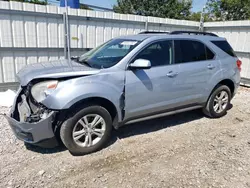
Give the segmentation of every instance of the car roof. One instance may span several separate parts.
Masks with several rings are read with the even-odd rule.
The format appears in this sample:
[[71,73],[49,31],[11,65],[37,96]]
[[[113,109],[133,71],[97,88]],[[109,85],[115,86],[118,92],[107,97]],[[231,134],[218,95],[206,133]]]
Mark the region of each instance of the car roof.
[[225,40],[225,38],[214,36],[202,35],[198,35],[180,34],[172,34],[162,33],[159,33],[155,34],[144,34],[130,35],[117,37],[117,39],[134,40],[142,41],[149,38],[153,40],[162,39],[169,39],[173,38],[178,39],[190,39],[207,40],[215,40],[213,41],[221,40]]

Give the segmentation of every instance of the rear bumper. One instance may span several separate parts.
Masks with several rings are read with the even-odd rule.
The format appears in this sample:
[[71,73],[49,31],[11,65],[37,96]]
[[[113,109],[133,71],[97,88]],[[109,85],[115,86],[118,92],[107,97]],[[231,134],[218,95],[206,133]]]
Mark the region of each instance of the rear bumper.
[[58,145],[54,133],[52,129],[52,124],[54,117],[55,113],[51,112],[47,118],[35,123],[19,122],[15,120],[15,119],[8,115],[4,115],[7,120],[13,132],[17,138],[27,143],[45,147],[54,147]]
[[232,94],[232,98],[234,98],[237,92],[240,85],[240,82],[233,85],[235,86],[234,93]]

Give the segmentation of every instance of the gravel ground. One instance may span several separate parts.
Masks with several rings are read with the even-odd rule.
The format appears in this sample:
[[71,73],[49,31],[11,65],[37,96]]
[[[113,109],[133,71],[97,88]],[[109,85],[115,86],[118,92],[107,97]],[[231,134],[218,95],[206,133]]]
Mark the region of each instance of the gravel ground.
[[[36,147],[27,146],[20,141],[15,139],[5,119],[1,115],[0,120],[0,187],[104,187],[167,187],[216,187],[237,188],[250,187],[250,89],[241,88],[232,102],[232,107],[226,116],[220,119],[211,119],[204,117],[199,110],[126,126],[118,130],[113,132],[113,137],[108,147],[98,152],[89,155],[78,157],[72,156],[65,148],[61,147],[54,149],[43,149]],[[9,109],[1,108],[0,112],[5,112]]]

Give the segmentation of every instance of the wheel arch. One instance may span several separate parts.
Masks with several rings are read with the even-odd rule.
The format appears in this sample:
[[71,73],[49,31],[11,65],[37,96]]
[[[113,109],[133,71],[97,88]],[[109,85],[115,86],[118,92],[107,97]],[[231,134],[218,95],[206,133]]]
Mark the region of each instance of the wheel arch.
[[218,89],[218,86],[223,85],[224,85],[228,86],[231,92],[232,97],[233,95],[235,90],[235,86],[234,82],[230,79],[224,79],[220,81],[212,88],[212,89],[206,101],[206,104],[212,94],[217,87]]
[[[206,104],[203,109],[203,113],[209,117],[213,118],[217,118],[221,117],[226,114],[226,111],[224,112],[214,112],[211,106],[213,103],[214,103],[212,99],[218,94],[214,93],[221,87],[226,86],[228,87],[227,90],[230,90],[229,96],[229,100],[227,102],[227,109],[222,109],[225,110],[227,110],[230,103],[230,98],[231,100],[235,89],[234,82],[232,80],[228,79],[223,79],[225,80],[221,80],[218,84],[217,83],[211,92],[207,100]],[[221,92],[220,89],[219,92]],[[211,105],[211,99],[212,103]],[[216,114],[217,113],[219,114]]]
[[115,105],[109,100],[105,98],[101,97],[88,97],[90,98],[86,98],[79,101],[74,104],[69,108],[70,110],[74,109],[79,108],[83,105],[99,105],[106,109],[110,114],[113,121],[116,119],[117,119],[118,111]]
[[78,101],[70,106],[69,108],[59,111],[56,117],[56,121],[54,122],[58,122],[53,126],[53,130],[56,131],[56,129],[60,129],[61,124],[70,116],[77,110],[75,109],[79,109],[84,106],[89,105],[99,105],[106,109],[110,114],[112,119],[113,124],[114,128],[118,123],[120,114],[116,106],[109,100],[105,98],[101,97],[90,97]]
[[224,85],[228,86],[230,90],[232,95],[233,95],[233,94],[235,90],[235,86],[234,82],[230,79],[224,79],[220,81],[214,88],[211,93],[219,86],[217,85]]

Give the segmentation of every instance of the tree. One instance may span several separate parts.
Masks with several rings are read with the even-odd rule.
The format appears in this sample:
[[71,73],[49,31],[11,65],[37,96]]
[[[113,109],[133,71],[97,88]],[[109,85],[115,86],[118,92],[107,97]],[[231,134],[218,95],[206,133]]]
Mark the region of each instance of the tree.
[[250,19],[250,0],[209,0],[208,3],[208,8],[209,12],[214,19],[215,20],[245,20]]
[[[199,22],[201,18],[201,12],[200,11],[198,12],[194,12],[189,16],[189,20],[196,21],[198,21]],[[204,20],[205,22],[212,21],[212,19],[210,17],[209,13],[205,13],[204,16]]]
[[90,8],[88,8],[90,7],[84,4],[80,4],[80,9],[82,9],[93,10]]
[[181,19],[185,19],[190,16],[191,12],[192,4],[192,0],[117,0],[117,5],[113,5],[113,10],[118,13],[129,14],[133,14],[147,16],[151,16],[167,18]]
[[3,0],[6,1],[12,1],[23,2],[37,4],[43,5],[47,5],[48,3],[48,1],[46,0]]

